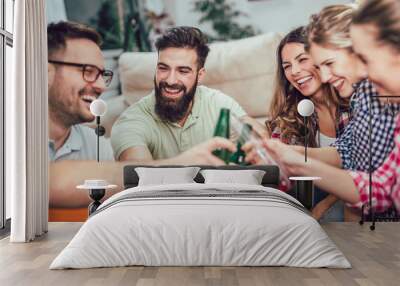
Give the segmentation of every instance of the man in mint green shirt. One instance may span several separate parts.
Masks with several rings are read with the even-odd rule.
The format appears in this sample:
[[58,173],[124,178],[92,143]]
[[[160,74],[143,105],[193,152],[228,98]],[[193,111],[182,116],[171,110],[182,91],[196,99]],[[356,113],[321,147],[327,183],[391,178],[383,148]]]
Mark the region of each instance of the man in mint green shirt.
[[199,29],[190,27],[177,27],[169,30],[157,40],[158,59],[154,84],[154,91],[149,95],[127,109],[114,124],[111,134],[111,141],[115,157],[120,161],[131,160],[142,163],[161,164],[196,164],[195,158],[213,155],[204,151],[204,143],[211,139],[221,108],[228,108],[239,117],[247,116],[245,112],[234,99],[216,90],[198,85],[205,73],[204,64],[209,50],[204,36]]
[[220,108],[228,108],[239,117],[245,116],[246,114],[236,101],[220,92],[203,86],[198,86],[195,93],[194,100],[191,111],[182,126],[177,122],[171,122],[161,119],[155,111],[155,97],[154,92],[126,110],[121,116],[113,127],[112,132],[112,143],[116,158],[120,158],[121,155],[126,149],[139,147],[148,149],[153,159],[166,159],[176,156],[192,147],[213,137],[214,130],[219,114]]

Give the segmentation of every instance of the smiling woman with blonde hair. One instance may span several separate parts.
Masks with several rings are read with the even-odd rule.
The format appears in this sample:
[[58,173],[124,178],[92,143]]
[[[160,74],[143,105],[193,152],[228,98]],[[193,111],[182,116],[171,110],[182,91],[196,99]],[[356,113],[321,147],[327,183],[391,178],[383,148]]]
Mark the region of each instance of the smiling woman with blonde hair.
[[[322,82],[332,85],[338,92],[341,97],[349,98],[353,113],[351,121],[344,133],[333,145],[337,151],[335,156],[339,155],[342,167],[348,169],[366,171],[370,168],[370,164],[365,155],[368,151],[369,145],[369,129],[368,125],[369,111],[373,114],[382,114],[372,122],[372,145],[376,147],[372,157],[371,167],[373,171],[381,165],[394,146],[393,139],[395,124],[393,113],[400,109],[398,105],[387,106],[376,98],[378,94],[375,87],[367,77],[367,70],[364,64],[353,50],[353,42],[350,36],[350,29],[356,9],[354,5],[332,5],[324,8],[317,14],[312,16],[307,29],[308,33],[308,42],[307,47],[315,63],[319,69]],[[368,110],[371,104],[372,110]]]

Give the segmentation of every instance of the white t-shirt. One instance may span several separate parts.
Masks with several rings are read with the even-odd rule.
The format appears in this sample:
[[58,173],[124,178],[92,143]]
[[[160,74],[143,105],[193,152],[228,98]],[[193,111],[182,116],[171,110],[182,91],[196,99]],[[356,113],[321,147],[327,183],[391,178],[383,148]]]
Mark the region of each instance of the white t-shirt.
[[336,141],[336,137],[330,137],[325,135],[320,132],[318,132],[317,135],[317,143],[319,138],[319,143],[320,143],[319,147],[327,147],[334,143]]

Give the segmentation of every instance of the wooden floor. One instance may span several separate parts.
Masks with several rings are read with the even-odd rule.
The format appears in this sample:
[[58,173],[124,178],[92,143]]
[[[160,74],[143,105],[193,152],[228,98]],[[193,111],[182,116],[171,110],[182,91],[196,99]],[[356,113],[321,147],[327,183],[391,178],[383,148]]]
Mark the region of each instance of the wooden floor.
[[377,223],[377,229],[373,232],[369,230],[368,225],[360,226],[355,223],[331,223],[323,226],[332,239],[344,253],[354,267],[348,270],[326,269],[311,269],[280,267],[133,267],[78,270],[48,270],[50,263],[63,248],[80,227],[82,223],[50,223],[49,233],[35,242],[27,244],[10,244],[7,238],[0,241],[0,286],[35,285],[69,286],[82,285],[130,285],[143,286],[164,285],[168,286],[191,285],[225,285],[229,286],[240,285],[252,286],[271,285],[382,285],[386,286],[395,285],[400,285],[400,223]]

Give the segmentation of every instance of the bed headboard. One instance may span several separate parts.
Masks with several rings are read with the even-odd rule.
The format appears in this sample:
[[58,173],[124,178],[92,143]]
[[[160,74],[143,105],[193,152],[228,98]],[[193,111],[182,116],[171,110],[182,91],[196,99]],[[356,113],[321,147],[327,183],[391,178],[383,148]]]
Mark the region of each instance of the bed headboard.
[[[229,165],[214,167],[216,166],[199,166],[201,170],[208,169],[231,170],[243,170],[254,169],[267,171],[262,180],[262,185],[267,187],[278,188],[279,184],[279,167],[272,165],[261,165],[243,166]],[[136,167],[161,168],[174,167],[172,168],[183,167],[187,166],[170,166],[172,165],[164,166],[160,166],[138,165],[128,165],[124,167],[124,189],[135,187],[138,185],[139,178],[135,170]],[[198,183],[204,183],[204,179],[200,173],[193,179]]]

